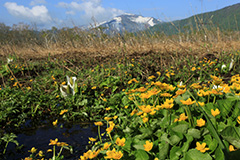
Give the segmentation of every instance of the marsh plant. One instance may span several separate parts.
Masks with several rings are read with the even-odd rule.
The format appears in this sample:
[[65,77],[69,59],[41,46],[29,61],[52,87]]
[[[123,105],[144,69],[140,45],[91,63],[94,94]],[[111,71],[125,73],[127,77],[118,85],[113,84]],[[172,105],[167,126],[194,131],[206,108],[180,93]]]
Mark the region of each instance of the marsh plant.
[[65,98],[69,96],[73,96],[78,92],[78,88],[76,80],[78,79],[76,77],[72,77],[66,76],[67,80],[67,85],[60,84],[62,85],[60,87],[61,95]]

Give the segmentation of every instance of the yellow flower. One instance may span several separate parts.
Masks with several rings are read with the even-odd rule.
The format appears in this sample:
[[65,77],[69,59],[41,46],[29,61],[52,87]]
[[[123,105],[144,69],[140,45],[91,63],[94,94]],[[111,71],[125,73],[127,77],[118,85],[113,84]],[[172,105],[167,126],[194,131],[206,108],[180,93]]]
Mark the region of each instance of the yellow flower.
[[105,117],[104,120],[109,121],[113,118],[110,117]]
[[53,122],[51,123],[55,126],[56,126],[58,122],[58,119],[57,119]]
[[113,119],[117,119],[118,117],[119,116],[114,116]]
[[191,98],[188,98],[186,101],[182,100],[180,100],[182,104],[187,105],[191,105],[195,103],[195,101],[192,101]]
[[149,114],[154,115],[156,112],[156,110],[152,110]]
[[109,121],[110,126],[106,129],[107,133],[110,134],[110,133],[114,128],[115,124],[111,121]]
[[149,119],[146,117],[144,117],[143,120],[144,123],[148,122]]
[[203,102],[198,102],[197,106],[198,104],[202,107],[206,104]]
[[196,67],[192,67],[191,71],[195,71],[196,69]]
[[66,109],[62,110],[61,109],[60,115],[62,115],[67,112],[69,111]]
[[58,143],[58,139],[57,138],[54,140],[50,139],[50,141],[49,145],[56,145]]
[[115,148],[111,151],[112,150],[108,150],[106,153],[107,156],[103,157],[106,159],[121,159],[123,155],[124,154],[120,151],[117,152]]
[[170,78],[170,74],[168,73],[164,74],[169,78]]
[[193,83],[190,87],[190,88],[195,89],[201,89],[203,87],[198,83]]
[[58,141],[57,146],[61,147],[66,146],[68,146],[68,144],[64,142],[59,142]]
[[52,149],[48,149],[47,152],[52,152]]
[[176,92],[176,96],[175,94],[174,98],[178,96],[179,95],[184,94],[186,91],[186,87],[184,90],[180,89],[177,91]]
[[39,156],[42,157],[44,156],[43,151],[40,150],[38,153]]
[[107,150],[111,145],[112,144],[107,142],[105,143],[104,144],[104,145],[102,149],[105,150]]
[[84,157],[86,157],[90,159],[92,159],[96,157],[97,157],[97,156],[101,150],[94,151],[90,150],[88,150],[85,154],[84,152]]
[[218,77],[210,75],[210,76],[213,80],[213,84],[218,85],[220,85],[222,83],[222,79],[221,79]]
[[160,96],[163,97],[171,97],[172,95],[168,93],[161,93]]
[[107,102],[107,99],[105,98],[102,100],[105,102]]
[[237,121],[240,125],[240,116],[238,116]]
[[220,112],[218,108],[214,111],[215,110],[211,109],[211,113],[214,117],[220,114]]
[[138,110],[134,109],[130,114],[132,116],[137,113],[138,113]]
[[30,87],[26,87],[27,90],[30,90],[32,88]]
[[95,122],[93,123],[97,126],[103,126],[103,123],[99,121],[100,122]]
[[78,160],[87,160],[89,158],[83,157],[85,156],[80,156],[80,159]]
[[127,107],[129,106],[124,106],[125,109],[129,108]]
[[229,151],[231,152],[236,150],[236,148],[235,150],[233,145],[229,145]]
[[34,153],[38,150],[34,147],[33,146],[29,152]]
[[95,138],[89,137],[89,139],[92,143],[93,142],[97,140]]
[[93,86],[92,89],[95,90],[96,88],[96,86]]
[[156,78],[153,74],[152,76],[149,76],[148,79],[150,80]]
[[145,151],[150,151],[152,149],[153,145],[153,143],[149,141],[146,141],[144,145],[143,144],[144,148]]
[[106,109],[106,111],[108,111],[112,109],[109,107],[104,109]]
[[199,144],[201,143],[197,142],[196,143],[196,149],[203,153],[208,150],[210,149],[208,148],[204,148],[206,147],[206,143]]
[[119,136],[116,140],[116,144],[119,146],[123,146],[121,147],[125,146],[125,143],[126,139],[124,138],[120,139]]
[[158,75],[159,76],[162,74],[160,72],[156,72]]
[[149,105],[145,106],[144,104],[143,106],[139,106],[140,109],[145,113],[150,113],[152,111],[152,107]]
[[204,121],[201,117],[198,121],[197,119],[197,126],[201,127],[205,125],[205,119]]
[[184,121],[189,117],[184,114],[186,113],[181,113],[183,114],[180,114],[178,121]]

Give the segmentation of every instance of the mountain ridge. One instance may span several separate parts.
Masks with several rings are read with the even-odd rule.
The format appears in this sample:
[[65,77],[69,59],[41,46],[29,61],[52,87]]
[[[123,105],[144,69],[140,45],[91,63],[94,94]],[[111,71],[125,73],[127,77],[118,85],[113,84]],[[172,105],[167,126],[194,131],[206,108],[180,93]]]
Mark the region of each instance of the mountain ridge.
[[120,15],[113,18],[111,20],[99,23],[96,27],[100,27],[103,31],[103,32],[108,34],[115,33],[122,33],[126,31],[129,32],[136,32],[144,30],[157,24],[163,22],[153,17],[146,17],[139,15],[127,13],[124,14]]
[[240,3],[239,3],[232,5],[213,11],[203,13],[194,15],[184,19],[172,21],[173,22],[164,22],[160,24],[158,24],[152,27],[150,27],[150,31],[155,32],[162,32],[168,35],[180,33],[178,32],[185,32],[191,30],[196,30],[203,27],[207,28],[216,27],[214,28],[219,28],[221,30],[231,30],[229,31],[239,30],[240,26]]

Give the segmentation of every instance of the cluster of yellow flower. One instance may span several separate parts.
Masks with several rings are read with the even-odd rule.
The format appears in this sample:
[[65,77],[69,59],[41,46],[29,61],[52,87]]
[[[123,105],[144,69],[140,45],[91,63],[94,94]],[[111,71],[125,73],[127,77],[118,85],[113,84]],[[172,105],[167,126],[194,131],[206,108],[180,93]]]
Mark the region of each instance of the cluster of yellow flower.
[[[103,147],[95,151],[89,150],[81,156],[79,160],[83,160],[92,159],[98,156],[101,151],[106,151],[106,156],[103,158],[108,159],[121,159],[123,155],[123,154],[121,150],[117,151],[116,152],[116,148],[111,149],[113,150],[108,150],[109,148],[112,144],[107,142],[105,143],[104,143]],[[121,139],[118,137],[115,142],[116,145],[121,147],[125,146],[125,142],[127,140],[124,138]],[[98,122],[95,124],[97,124],[101,125],[102,124]]]
[[139,83],[139,81],[138,81],[134,78],[130,80],[129,79],[128,84],[131,84],[132,82]]

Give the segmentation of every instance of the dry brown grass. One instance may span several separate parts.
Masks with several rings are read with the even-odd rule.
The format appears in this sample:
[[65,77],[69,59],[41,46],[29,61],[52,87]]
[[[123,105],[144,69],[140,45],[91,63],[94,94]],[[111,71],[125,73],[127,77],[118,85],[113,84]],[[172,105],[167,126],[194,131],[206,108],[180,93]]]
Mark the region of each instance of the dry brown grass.
[[214,31],[216,32],[210,31],[207,32],[208,35],[200,33],[188,34],[181,34],[173,36],[159,35],[151,35],[151,36],[144,34],[145,33],[135,36],[131,35],[127,35],[111,37],[107,36],[103,37],[93,37],[89,34],[85,33],[81,41],[72,40],[68,38],[63,41],[65,42],[55,42],[57,43],[49,42],[43,45],[31,44],[18,45],[10,44],[0,45],[0,55],[5,57],[12,54],[16,55],[21,58],[27,59],[32,58],[41,58],[49,56],[49,53],[56,56],[61,55],[79,57],[85,56],[90,57],[103,56],[101,57],[110,56],[119,56],[136,54],[140,54],[152,52],[159,54],[187,54],[191,54],[201,56],[205,54],[211,53],[217,56],[219,53],[240,50],[240,45],[239,32],[222,33],[218,30]]

